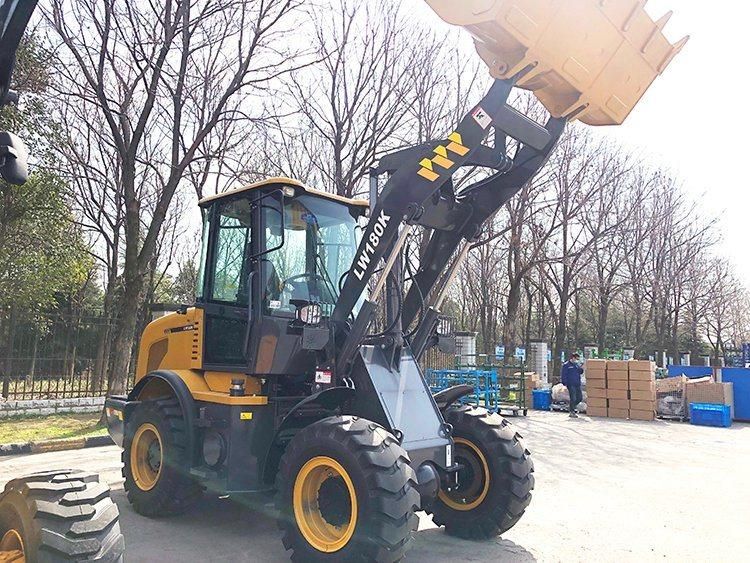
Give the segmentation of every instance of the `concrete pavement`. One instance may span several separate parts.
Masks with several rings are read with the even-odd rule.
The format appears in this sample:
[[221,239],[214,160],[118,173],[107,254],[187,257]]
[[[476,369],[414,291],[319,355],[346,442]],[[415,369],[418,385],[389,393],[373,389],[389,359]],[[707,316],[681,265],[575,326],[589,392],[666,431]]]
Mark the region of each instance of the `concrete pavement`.
[[[732,429],[715,429],[659,421],[651,423],[582,418],[574,421],[561,414],[534,412],[527,418],[513,418],[534,456],[537,480],[534,500],[522,521],[501,539],[476,543],[449,538],[422,513],[415,548],[409,553],[408,561],[429,562],[453,560],[474,561],[725,561],[738,559],[747,543],[747,508],[750,504],[747,470],[750,465],[750,425],[735,424]],[[123,494],[118,448],[108,447],[0,458],[0,483],[29,472],[58,467],[74,467],[96,471],[114,488],[113,497],[120,508],[129,561],[189,562],[194,561],[287,561],[276,526],[270,516],[270,499],[208,499],[188,514],[173,518],[153,520],[134,514]]]

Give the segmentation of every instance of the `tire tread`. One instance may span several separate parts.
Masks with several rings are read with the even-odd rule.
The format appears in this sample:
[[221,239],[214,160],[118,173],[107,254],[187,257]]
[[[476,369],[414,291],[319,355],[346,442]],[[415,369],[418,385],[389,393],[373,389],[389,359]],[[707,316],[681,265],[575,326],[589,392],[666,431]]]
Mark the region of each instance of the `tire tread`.
[[10,481],[0,497],[0,507],[7,494],[22,498],[38,530],[38,545],[34,546],[38,563],[48,563],[66,561],[100,561],[119,562],[123,560],[124,542],[119,523],[119,511],[110,496],[109,487],[99,482],[97,474],[70,470],[59,470],[39,473]]

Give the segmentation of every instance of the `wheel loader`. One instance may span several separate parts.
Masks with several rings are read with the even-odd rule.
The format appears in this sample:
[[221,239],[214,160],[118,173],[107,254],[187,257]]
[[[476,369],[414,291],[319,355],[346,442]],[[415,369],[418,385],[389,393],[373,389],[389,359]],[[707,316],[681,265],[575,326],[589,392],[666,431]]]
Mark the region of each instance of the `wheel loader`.
[[[530,505],[535,467],[520,435],[501,416],[462,403],[472,387],[460,385],[432,395],[418,363],[428,349],[450,342],[439,320],[448,289],[486,224],[545,164],[568,123],[577,120],[593,125],[620,125],[685,42],[671,45],[661,33],[668,16],[654,23],[639,0],[426,0],[440,17],[469,31],[495,80],[487,94],[445,137],[387,155],[371,168],[370,202],[319,191],[291,178],[273,178],[206,198],[199,203],[204,221],[196,303],[150,322],[141,336],[134,385],[127,395],[107,397],[105,409],[110,435],[121,448],[125,491],[135,511],[150,518],[184,512],[204,495],[246,495],[275,493],[284,546],[296,561],[399,561],[409,549],[417,523],[416,511],[424,510],[449,534],[468,539],[488,539],[512,529]],[[514,87],[532,90],[550,114],[542,125],[519,113],[507,103]],[[467,167],[488,169],[487,177],[457,189],[452,178]],[[415,228],[425,233],[417,267],[404,257]]]

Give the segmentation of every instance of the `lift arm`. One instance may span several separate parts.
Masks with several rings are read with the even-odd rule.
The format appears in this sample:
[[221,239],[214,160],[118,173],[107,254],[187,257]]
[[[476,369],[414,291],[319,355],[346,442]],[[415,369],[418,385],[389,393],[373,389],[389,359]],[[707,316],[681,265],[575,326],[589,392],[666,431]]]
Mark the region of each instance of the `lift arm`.
[[[403,317],[408,323],[412,321],[419,307],[418,294],[427,295],[434,287],[447,262],[461,242],[475,239],[484,223],[541,168],[564,128],[564,119],[551,119],[545,128],[508,106],[507,101],[514,85],[514,80],[497,80],[481,102],[468,113],[447,139],[418,147],[418,151],[406,151],[401,156],[405,161],[394,171],[377,201],[332,315],[332,319],[341,329],[338,341],[342,343],[337,353],[336,366],[338,373],[346,373],[359,346],[364,340],[375,311],[375,305],[384,287],[389,274],[399,259],[408,233],[407,225],[423,225],[436,229],[429,244],[425,267],[420,269],[418,290],[414,285],[404,304]],[[507,161],[504,150],[495,151],[497,174],[464,190],[455,199],[449,181],[461,167],[486,161],[489,157],[487,147],[483,145],[492,127],[497,131],[496,142],[504,149],[506,135],[516,139],[521,147],[512,161]],[[351,327],[346,324],[361,294],[377,274],[375,286]]]

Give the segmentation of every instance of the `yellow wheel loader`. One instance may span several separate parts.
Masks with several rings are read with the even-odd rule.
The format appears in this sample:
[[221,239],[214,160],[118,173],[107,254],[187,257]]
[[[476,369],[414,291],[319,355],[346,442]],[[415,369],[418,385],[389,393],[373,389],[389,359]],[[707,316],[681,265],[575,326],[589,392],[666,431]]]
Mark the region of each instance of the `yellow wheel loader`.
[[[383,157],[372,170],[370,203],[311,189],[294,179],[274,178],[200,201],[204,222],[198,293],[195,304],[152,322],[142,334],[134,388],[125,396],[108,397],[105,407],[110,434],[123,449],[125,489],[135,511],[150,517],[183,512],[204,494],[225,495],[276,492],[284,545],[295,561],[399,561],[410,547],[419,509],[427,511],[448,533],[467,538],[487,539],[513,528],[529,505],[534,484],[533,464],[520,436],[504,418],[460,403],[473,389],[462,385],[431,395],[418,363],[425,351],[450,337],[438,331],[440,311],[448,288],[485,223],[543,167],[568,122],[577,119],[593,125],[620,124],[685,42],[672,46],[661,33],[668,17],[654,23],[638,0],[426,0],[442,19],[468,29],[496,81],[482,100],[445,137]],[[41,551],[39,536],[0,517],[0,559]],[[507,105],[514,86],[531,90],[551,113],[542,126]],[[429,233],[416,271],[403,259],[409,233],[419,226]],[[456,188],[451,179],[463,167],[485,167],[491,174],[475,184]],[[0,498],[0,514],[10,506],[11,493]],[[381,191],[378,179],[388,177]],[[378,316],[382,329],[372,328]]]

